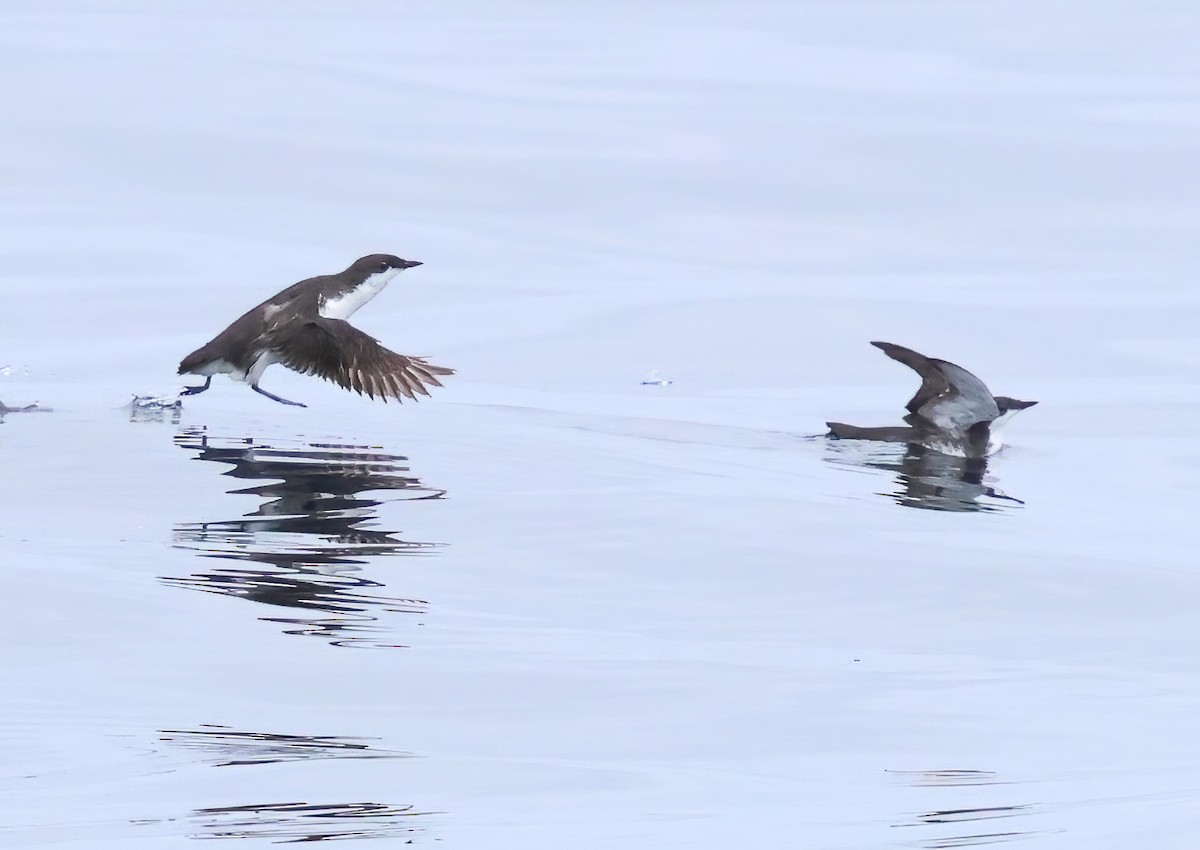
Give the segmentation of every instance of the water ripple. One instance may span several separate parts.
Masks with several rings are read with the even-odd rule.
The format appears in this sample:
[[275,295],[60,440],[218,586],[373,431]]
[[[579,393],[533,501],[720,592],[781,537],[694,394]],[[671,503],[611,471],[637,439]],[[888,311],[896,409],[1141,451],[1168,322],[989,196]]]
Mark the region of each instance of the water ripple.
[[195,809],[192,814],[197,830],[191,837],[202,839],[268,839],[275,843],[295,843],[362,838],[405,838],[411,844],[426,828],[412,819],[437,813],[418,811],[414,806],[371,802],[331,803],[280,802]]
[[379,759],[411,757],[410,753],[379,748],[375,742],[379,739],[342,736],[303,735],[242,731],[219,725],[203,724],[201,728],[188,730],[159,729],[160,741],[186,750],[195,750],[208,755],[215,766],[239,766],[328,759]]
[[[923,834],[928,826],[940,834],[928,835],[905,845],[930,850],[945,850],[1015,841],[1065,831],[1034,822],[1043,828],[1022,830],[1006,829],[989,829],[979,822],[1024,818],[1047,814],[1043,806],[1029,803],[999,803],[988,805],[960,805],[934,808],[907,815],[902,820],[891,825],[896,828],[916,828]],[[995,771],[962,769],[938,770],[900,770],[887,772],[902,783],[916,788],[954,790],[956,797],[970,792],[961,789],[985,788],[989,786],[1017,786],[1012,782],[1000,779]],[[1012,789],[1002,788],[1003,793],[1010,793]],[[941,793],[937,795],[944,798],[949,794]]]

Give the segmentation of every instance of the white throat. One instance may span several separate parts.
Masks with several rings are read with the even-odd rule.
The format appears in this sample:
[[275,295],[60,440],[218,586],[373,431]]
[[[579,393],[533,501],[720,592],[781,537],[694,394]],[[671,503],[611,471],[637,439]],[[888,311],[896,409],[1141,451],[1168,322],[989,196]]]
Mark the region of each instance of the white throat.
[[354,289],[340,296],[327,298],[318,306],[321,317],[333,319],[346,319],[379,293],[401,269],[390,268],[385,271],[375,273],[367,277],[365,281]]

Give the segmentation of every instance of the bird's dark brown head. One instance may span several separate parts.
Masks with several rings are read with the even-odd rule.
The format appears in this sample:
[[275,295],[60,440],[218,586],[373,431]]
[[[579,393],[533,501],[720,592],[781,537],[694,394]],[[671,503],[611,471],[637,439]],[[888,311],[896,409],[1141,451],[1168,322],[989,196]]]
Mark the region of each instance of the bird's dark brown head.
[[347,273],[365,278],[369,276],[394,270],[398,271],[422,265],[419,261],[408,260],[389,254],[371,254],[357,260],[347,269]]

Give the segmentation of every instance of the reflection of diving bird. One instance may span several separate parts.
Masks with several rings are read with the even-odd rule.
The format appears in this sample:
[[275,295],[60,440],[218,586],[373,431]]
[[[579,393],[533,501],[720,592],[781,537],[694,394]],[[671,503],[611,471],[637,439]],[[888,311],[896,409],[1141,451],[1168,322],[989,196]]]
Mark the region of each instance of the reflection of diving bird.
[[276,362],[300,373],[316,375],[373,398],[416,399],[416,393],[428,395],[426,385],[442,386],[436,376],[453,374],[454,370],[430,364],[421,358],[396,354],[344,320],[377,294],[400,271],[422,264],[390,255],[378,254],[363,257],[338,274],[313,277],[292,285],[238,318],[210,342],[183,359],[177,373],[206,376],[204,385],[185,388],[182,394],[190,395],[208,390],[213,374],[224,373],[277,402],[299,406],[306,405],[281,398],[258,386],[264,369]]
[[884,342],[871,342],[890,357],[912,368],[922,379],[921,386],[906,406],[910,413],[904,417],[907,427],[860,427],[828,421],[829,437],[916,443],[978,457],[996,451],[1000,446],[999,431],[1001,426],[1016,413],[1037,403],[993,395],[981,380],[966,370],[950,362],[927,357],[907,348]]

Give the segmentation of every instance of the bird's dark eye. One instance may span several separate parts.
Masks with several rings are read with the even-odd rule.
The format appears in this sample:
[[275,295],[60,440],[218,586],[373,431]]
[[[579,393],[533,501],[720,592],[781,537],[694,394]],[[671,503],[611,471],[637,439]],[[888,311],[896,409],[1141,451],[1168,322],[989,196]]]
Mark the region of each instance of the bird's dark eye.
[[377,271],[381,273],[387,271],[391,266],[386,262],[381,262],[378,267]]

